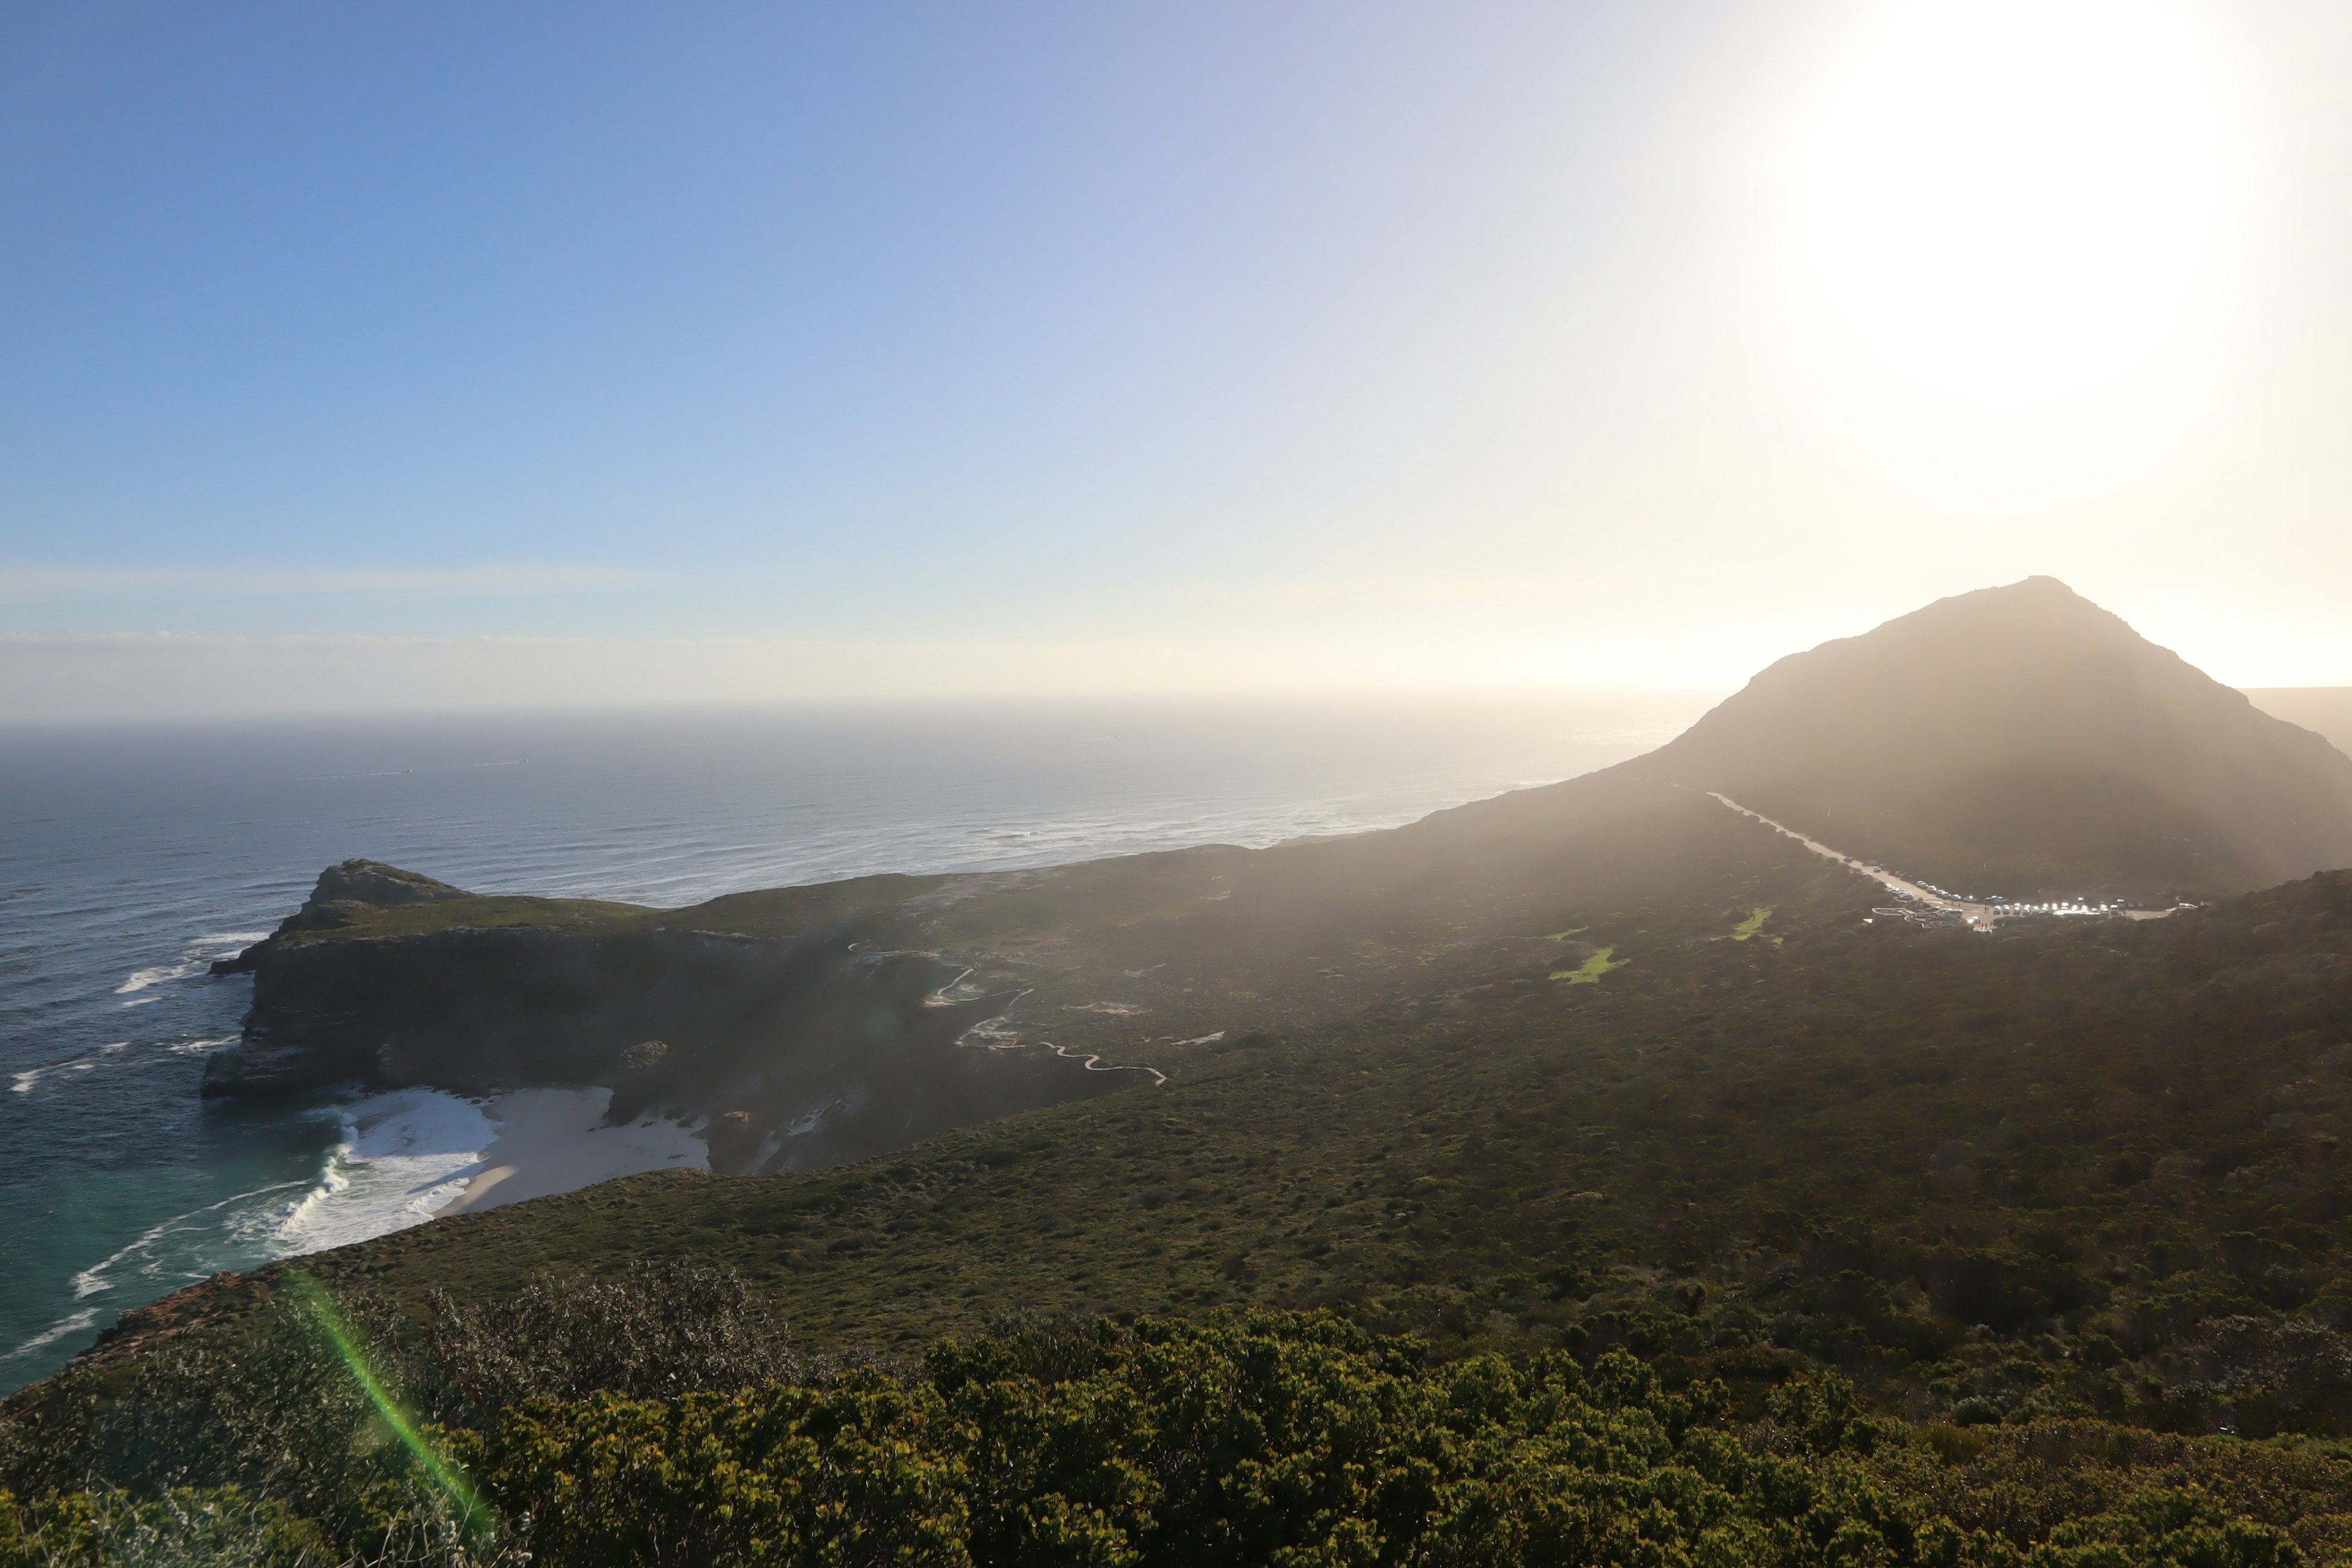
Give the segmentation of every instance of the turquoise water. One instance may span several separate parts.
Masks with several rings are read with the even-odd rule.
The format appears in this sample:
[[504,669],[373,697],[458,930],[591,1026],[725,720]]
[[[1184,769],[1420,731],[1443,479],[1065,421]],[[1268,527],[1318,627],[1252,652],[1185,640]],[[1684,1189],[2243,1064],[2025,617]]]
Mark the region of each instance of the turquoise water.
[[1449,804],[1591,770],[1656,745],[1698,712],[1693,700],[1589,698],[1412,704],[1072,706],[446,718],[234,726],[0,731],[0,1389],[44,1376],[89,1343],[116,1313],[207,1275],[417,1222],[397,1150],[463,1146],[472,1108],[439,1096],[338,1098],[265,1110],[199,1100],[205,1057],[236,1037],[250,981],[206,975],[205,963],[254,940],[301,900],[322,866],[356,855],[383,859],[484,891],[531,891],[683,905],[727,891],[875,872],[1013,868],[1209,841],[1247,844],[1393,825]]

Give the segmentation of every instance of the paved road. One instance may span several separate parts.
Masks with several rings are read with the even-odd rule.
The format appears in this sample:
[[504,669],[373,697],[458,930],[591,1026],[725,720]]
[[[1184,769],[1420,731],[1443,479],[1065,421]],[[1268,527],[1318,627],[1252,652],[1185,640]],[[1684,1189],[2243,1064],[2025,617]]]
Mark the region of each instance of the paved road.
[[[1788,836],[1813,852],[1873,879],[1891,891],[1920,906],[1958,915],[1973,928],[1989,931],[2000,920],[2032,912],[2053,912],[2047,906],[2031,911],[2011,905],[1959,900],[1848,856],[1743,805],[1718,792],[1708,792],[1711,797],[1729,808]],[[2117,911],[2133,920],[2158,919],[2174,911],[2168,909],[2157,910],[2137,910]],[[2054,911],[2087,914],[2102,912],[2084,906],[2064,906]]]

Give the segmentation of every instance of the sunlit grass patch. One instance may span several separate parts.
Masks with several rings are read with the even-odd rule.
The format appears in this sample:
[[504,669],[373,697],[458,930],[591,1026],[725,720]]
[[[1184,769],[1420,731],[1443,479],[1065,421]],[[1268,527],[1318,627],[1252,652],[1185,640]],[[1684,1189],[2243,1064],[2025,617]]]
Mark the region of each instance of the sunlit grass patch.
[[1732,934],[1734,940],[1745,942],[1759,934],[1774,910],[1771,906],[1761,906],[1754,909],[1748,917],[1736,927]]
[[1572,984],[1594,984],[1612,969],[1624,966],[1613,960],[1613,946],[1598,950],[1587,958],[1580,969],[1555,971],[1549,977],[1554,981],[1563,981]]

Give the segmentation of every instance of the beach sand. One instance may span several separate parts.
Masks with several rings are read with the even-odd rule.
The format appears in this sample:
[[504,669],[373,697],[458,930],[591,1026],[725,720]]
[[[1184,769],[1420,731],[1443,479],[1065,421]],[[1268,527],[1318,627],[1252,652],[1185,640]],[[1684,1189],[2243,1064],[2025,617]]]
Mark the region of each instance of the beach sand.
[[488,1116],[499,1125],[494,1141],[483,1151],[481,1168],[468,1178],[462,1192],[434,1213],[443,1217],[587,1186],[601,1181],[657,1170],[708,1170],[708,1149],[703,1140],[676,1121],[649,1118],[629,1125],[607,1128],[600,1125],[611,1096],[610,1089],[530,1089],[499,1096],[486,1108]]

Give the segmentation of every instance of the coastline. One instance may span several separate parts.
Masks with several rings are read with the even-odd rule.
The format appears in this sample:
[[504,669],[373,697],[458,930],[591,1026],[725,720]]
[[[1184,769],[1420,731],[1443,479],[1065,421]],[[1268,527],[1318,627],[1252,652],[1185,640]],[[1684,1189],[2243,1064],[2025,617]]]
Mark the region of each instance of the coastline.
[[[884,873],[1005,872],[1214,842],[1262,845],[1307,835],[1390,826],[1531,779],[1565,777],[1621,760],[1675,732],[1714,698],[1545,697],[1466,710],[1453,703],[1057,703],[532,715],[415,714],[354,728],[330,721],[16,734],[0,785],[0,818],[24,896],[0,906],[0,936],[28,960],[0,1000],[0,1096],[15,1117],[8,1149],[10,1278],[0,1290],[0,1392],[56,1373],[113,1318],[223,1270],[242,1271],[420,1224],[461,1190],[497,1137],[478,1120],[493,1101],[416,1089],[381,1102],[341,1081],[276,1102],[201,1098],[210,1056],[240,1041],[253,980],[209,973],[302,903],[324,862],[365,852],[467,884],[677,909],[731,893]],[[646,1166],[583,1172],[584,1183]]]
[[601,1125],[613,1091],[605,1088],[543,1088],[511,1091],[490,1100],[485,1111],[498,1130],[457,1192],[432,1210],[428,1217],[437,1219],[585,1187],[603,1181],[659,1170],[709,1170],[708,1146],[686,1123],[650,1115],[617,1127]]

